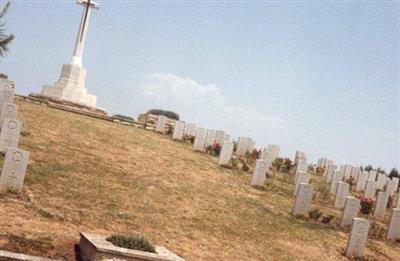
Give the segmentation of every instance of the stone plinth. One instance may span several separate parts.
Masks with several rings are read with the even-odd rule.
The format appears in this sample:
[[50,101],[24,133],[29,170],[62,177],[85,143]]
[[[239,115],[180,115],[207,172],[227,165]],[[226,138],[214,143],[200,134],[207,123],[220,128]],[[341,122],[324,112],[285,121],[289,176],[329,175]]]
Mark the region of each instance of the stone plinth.
[[83,261],[111,260],[138,261],[184,261],[184,259],[176,255],[167,249],[159,246],[155,246],[156,253],[147,252],[135,250],[127,249],[115,246],[112,243],[105,240],[106,237],[81,232],[80,235],[81,236],[79,244],[81,255]]
[[78,65],[70,64],[63,64],[61,74],[59,80],[52,85],[47,85],[43,86],[42,90],[41,95],[62,100],[68,101],[87,106],[92,107],[96,107],[96,103],[97,97],[93,95],[88,93],[85,87],[86,70]]

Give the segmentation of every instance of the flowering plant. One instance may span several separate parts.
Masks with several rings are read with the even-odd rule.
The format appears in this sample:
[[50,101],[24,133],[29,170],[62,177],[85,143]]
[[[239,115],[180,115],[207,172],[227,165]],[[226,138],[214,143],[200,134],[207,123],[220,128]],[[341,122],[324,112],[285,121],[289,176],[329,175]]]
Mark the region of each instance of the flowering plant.
[[367,215],[371,213],[372,212],[372,208],[375,201],[375,199],[368,197],[366,197],[362,195],[356,195],[356,199],[357,197],[360,201],[361,205],[361,211],[362,213]]

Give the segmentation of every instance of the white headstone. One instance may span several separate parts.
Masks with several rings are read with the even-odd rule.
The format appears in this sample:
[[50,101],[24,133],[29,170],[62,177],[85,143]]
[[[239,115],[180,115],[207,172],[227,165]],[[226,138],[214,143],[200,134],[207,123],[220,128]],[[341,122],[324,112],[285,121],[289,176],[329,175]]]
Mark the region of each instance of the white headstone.
[[231,136],[228,134],[226,134],[224,138],[224,143],[227,142],[231,142]]
[[381,173],[379,173],[378,176],[376,187],[379,190],[383,190],[385,185],[386,185],[388,178],[385,174]]
[[368,179],[371,179],[376,181],[377,171],[375,170],[371,170],[370,172],[369,170],[369,175]]
[[1,89],[0,92],[0,108],[2,108],[4,103],[13,103],[14,97],[14,90],[10,89]]
[[389,240],[399,240],[400,238],[400,208],[395,208],[392,213],[388,229],[387,238]]
[[205,145],[206,149],[207,147],[212,145],[215,140],[216,136],[216,131],[211,129],[208,129],[206,135]]
[[186,122],[181,121],[176,121],[173,134],[172,139],[177,140],[183,140],[184,131],[185,123]]
[[256,162],[254,170],[252,175],[251,184],[253,186],[260,186],[264,185],[266,174],[267,168],[266,170],[266,165],[265,161],[261,159],[257,159]]
[[368,179],[368,174],[369,176],[368,172],[360,172],[357,180],[356,187],[356,191],[359,192],[364,191],[367,179]]
[[166,133],[166,127],[167,121],[167,117],[163,115],[158,115],[157,119],[156,128],[155,126],[155,131],[161,133]]
[[376,189],[376,181],[374,180],[367,180],[365,189],[364,194],[364,196],[368,198],[372,198],[375,199]]
[[217,142],[222,146],[224,144],[225,138],[225,132],[221,130],[217,130],[215,136],[215,141]]
[[345,204],[342,215],[341,224],[342,227],[349,226],[352,224],[353,218],[357,217],[361,207],[360,202],[360,200],[356,198],[351,196],[347,196],[346,199]]
[[303,215],[307,216],[308,214],[309,205],[310,205],[313,195],[313,189],[312,185],[301,183],[300,182],[299,188],[297,193],[292,211],[293,216],[294,215]]
[[0,185],[1,189],[5,190],[9,189],[17,191],[21,191],[24,181],[27,165],[29,157],[29,152],[16,148],[8,147],[6,153],[5,160],[3,166],[0,179]]
[[232,157],[234,146],[234,144],[230,142],[226,142],[222,145],[221,152],[219,158],[219,165],[224,166],[228,166],[230,161]]
[[398,194],[397,197],[398,198],[396,208],[399,208],[400,210],[400,194]]
[[205,151],[205,147],[206,131],[207,133],[206,129],[202,128],[197,128],[197,129],[194,142],[193,150],[196,151],[200,151],[204,152]]
[[328,165],[327,171],[326,172],[325,181],[328,185],[329,184],[332,182],[333,175],[337,167],[338,166],[336,166],[332,164],[333,165]]
[[349,179],[349,178],[351,174],[352,169],[353,167],[349,164],[345,164],[344,167],[344,178],[345,180]]
[[300,157],[301,158],[305,158],[305,160],[307,160],[305,152],[298,150],[297,152],[296,150],[294,161],[295,166],[298,162]]
[[336,188],[339,181],[342,181],[344,173],[343,175],[343,173],[339,171],[335,171],[333,175],[331,184],[330,185],[330,193],[334,195],[336,192]]
[[306,184],[308,184],[310,180],[310,177],[308,173],[306,172],[297,172],[296,175],[295,181],[295,185],[293,195],[296,196],[300,185],[301,183]]
[[3,122],[5,118],[17,118],[18,106],[12,103],[6,102],[4,102],[0,112],[0,129],[2,128]]
[[378,191],[378,196],[376,202],[376,204],[374,212],[374,216],[379,219],[382,219],[384,216],[387,208],[388,198],[389,196],[387,192],[380,191],[379,193]]
[[274,160],[278,157],[279,151],[279,146],[277,145],[269,145],[268,147],[262,150],[260,158],[264,160],[266,164],[266,170],[268,171],[270,167],[271,167]]
[[399,178],[395,177],[390,178],[392,179],[388,179],[387,187],[387,191],[388,191],[390,196],[392,196],[397,192],[399,183]]
[[252,145],[255,143],[250,139],[252,138],[244,137],[239,137],[237,147],[236,154],[239,155],[244,155],[247,153],[245,152],[250,152],[252,149]]
[[346,251],[346,256],[350,257],[354,256],[355,257],[362,257],[363,255],[364,249],[367,241],[370,224],[368,220],[361,218],[354,218],[352,224],[352,226],[347,246]]
[[354,178],[354,180],[357,180],[358,179],[359,171],[360,173],[360,168],[358,167],[352,167],[351,171],[350,176]]
[[342,209],[345,205],[346,198],[349,192],[350,186],[349,184],[345,182],[340,181],[337,183],[336,190],[334,203],[334,207],[337,208]]
[[196,134],[196,124],[192,123],[187,123],[186,122],[185,127],[184,135],[188,135],[194,137]]
[[22,124],[19,120],[12,118],[5,118],[3,124],[1,131],[0,138],[0,152],[5,152],[8,147],[18,147],[18,143]]

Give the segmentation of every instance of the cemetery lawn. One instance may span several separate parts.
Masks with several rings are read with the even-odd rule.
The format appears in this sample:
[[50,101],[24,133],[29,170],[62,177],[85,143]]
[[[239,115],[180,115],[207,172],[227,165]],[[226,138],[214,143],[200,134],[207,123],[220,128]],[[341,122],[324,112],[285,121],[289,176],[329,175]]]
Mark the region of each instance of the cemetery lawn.
[[[79,231],[91,232],[108,235],[114,233],[141,233],[155,244],[164,246],[188,260],[348,260],[343,255],[348,236],[345,230],[339,229],[340,211],[334,210],[331,195],[323,201],[323,191],[327,189],[322,183],[322,178],[314,174],[311,183],[315,185],[317,207],[325,214],[335,215],[332,225],[316,224],[293,217],[290,213],[293,203],[292,193],[293,187],[288,174],[276,173],[274,178],[269,178],[263,189],[249,187],[250,174],[221,168],[216,163],[218,159],[205,154],[193,152],[190,145],[180,142],[172,141],[169,136],[37,105],[18,100],[19,116],[23,123],[23,130],[20,141],[20,147],[31,152],[24,188],[22,194],[4,193],[0,195],[0,249],[36,255],[73,260],[75,253],[74,246],[79,240]],[[370,238],[366,251],[366,258],[370,260],[400,260],[400,243],[392,243]],[[385,228],[384,223],[377,222]],[[388,213],[385,222],[389,219]]]

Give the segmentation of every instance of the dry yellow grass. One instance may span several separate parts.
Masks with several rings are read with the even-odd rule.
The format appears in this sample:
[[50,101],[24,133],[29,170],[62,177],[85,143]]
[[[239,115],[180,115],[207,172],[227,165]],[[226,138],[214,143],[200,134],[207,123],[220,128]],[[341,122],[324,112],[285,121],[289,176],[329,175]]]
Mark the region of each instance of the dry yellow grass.
[[[216,158],[200,153],[194,153],[189,145],[173,141],[167,136],[136,128],[116,124],[28,103],[18,101],[24,131],[19,146],[31,152],[25,185],[21,195],[5,194],[0,195],[0,248],[32,254],[74,260],[74,246],[78,241],[78,231],[87,231],[106,234],[119,232],[144,234],[153,243],[165,246],[188,260],[347,260],[342,254],[347,242],[347,233],[333,225],[329,227],[297,219],[289,214],[293,203],[292,186],[283,174],[276,172],[274,178],[269,179],[264,190],[249,187],[250,174],[232,171],[217,166]],[[370,240],[366,253],[367,259],[388,260],[400,260],[400,247],[398,243]],[[337,224],[340,212],[330,208],[319,199],[317,194],[316,201],[323,212],[335,215]],[[312,180],[318,186],[322,186],[320,178],[316,176]]]

